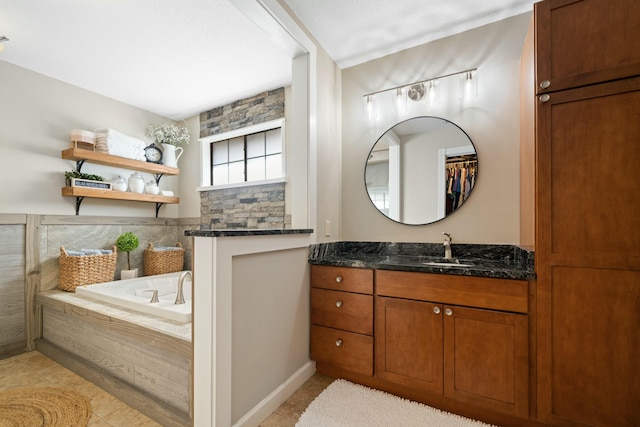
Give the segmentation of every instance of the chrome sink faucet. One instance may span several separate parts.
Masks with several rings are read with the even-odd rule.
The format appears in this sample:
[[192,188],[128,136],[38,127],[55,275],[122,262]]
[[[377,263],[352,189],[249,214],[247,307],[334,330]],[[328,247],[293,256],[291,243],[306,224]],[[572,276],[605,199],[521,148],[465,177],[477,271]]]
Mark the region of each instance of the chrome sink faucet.
[[452,239],[450,234],[445,232],[441,233],[445,236],[443,245],[444,247],[444,258],[447,259],[452,259],[452,254],[451,247]]
[[178,281],[178,287],[176,299],[174,304],[184,304],[185,302],[184,296],[183,293],[183,287],[184,281],[187,275],[189,275],[193,283],[193,278],[191,272],[189,271],[185,271],[180,274]]

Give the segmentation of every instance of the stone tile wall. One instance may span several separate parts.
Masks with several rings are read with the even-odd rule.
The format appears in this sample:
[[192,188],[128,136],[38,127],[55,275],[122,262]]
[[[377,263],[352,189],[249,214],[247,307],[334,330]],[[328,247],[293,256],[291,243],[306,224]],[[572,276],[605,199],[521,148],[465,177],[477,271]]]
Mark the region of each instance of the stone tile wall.
[[274,120],[283,118],[285,111],[285,101],[284,88],[280,88],[274,90],[263,92],[252,97],[239,100],[227,105],[215,108],[200,114],[200,137],[202,138]]
[[[279,183],[201,192],[201,219],[200,228],[204,230],[221,229],[262,229],[285,228],[285,183]],[[228,105],[216,108],[200,114],[200,134],[201,138],[226,132],[269,121],[283,118],[285,113],[285,102],[284,87],[270,91],[267,91],[246,99],[239,100]]]
[[201,192],[201,215],[200,230],[229,229],[280,229],[285,228],[285,183],[277,183]]

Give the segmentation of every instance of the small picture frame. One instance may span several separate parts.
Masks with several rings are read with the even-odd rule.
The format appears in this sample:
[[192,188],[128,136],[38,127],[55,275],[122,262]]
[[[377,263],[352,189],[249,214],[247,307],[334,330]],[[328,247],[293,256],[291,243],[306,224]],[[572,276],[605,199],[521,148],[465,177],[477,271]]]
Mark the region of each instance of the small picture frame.
[[70,186],[75,187],[84,187],[100,189],[108,190],[112,190],[112,184],[108,182],[99,181],[77,178],[70,178]]

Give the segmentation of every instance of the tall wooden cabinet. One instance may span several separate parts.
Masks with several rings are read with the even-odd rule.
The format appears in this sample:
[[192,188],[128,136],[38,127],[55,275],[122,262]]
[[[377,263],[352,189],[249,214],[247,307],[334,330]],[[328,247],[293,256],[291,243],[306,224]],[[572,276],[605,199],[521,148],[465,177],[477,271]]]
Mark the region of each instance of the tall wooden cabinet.
[[640,199],[637,195],[636,169],[640,161],[640,2],[632,0],[546,0],[535,5],[536,56],[536,233],[537,305],[537,419],[543,423],[565,426],[637,426],[640,419],[640,218]]

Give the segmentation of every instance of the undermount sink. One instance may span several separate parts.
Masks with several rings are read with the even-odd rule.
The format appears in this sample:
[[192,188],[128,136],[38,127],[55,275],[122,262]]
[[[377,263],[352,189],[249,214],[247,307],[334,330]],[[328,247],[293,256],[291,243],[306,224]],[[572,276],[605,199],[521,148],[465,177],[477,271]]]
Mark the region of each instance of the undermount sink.
[[471,267],[474,265],[472,264],[465,264],[457,262],[447,262],[434,261],[430,262],[423,262],[422,264],[431,266],[448,267],[461,267],[459,268],[467,267]]

